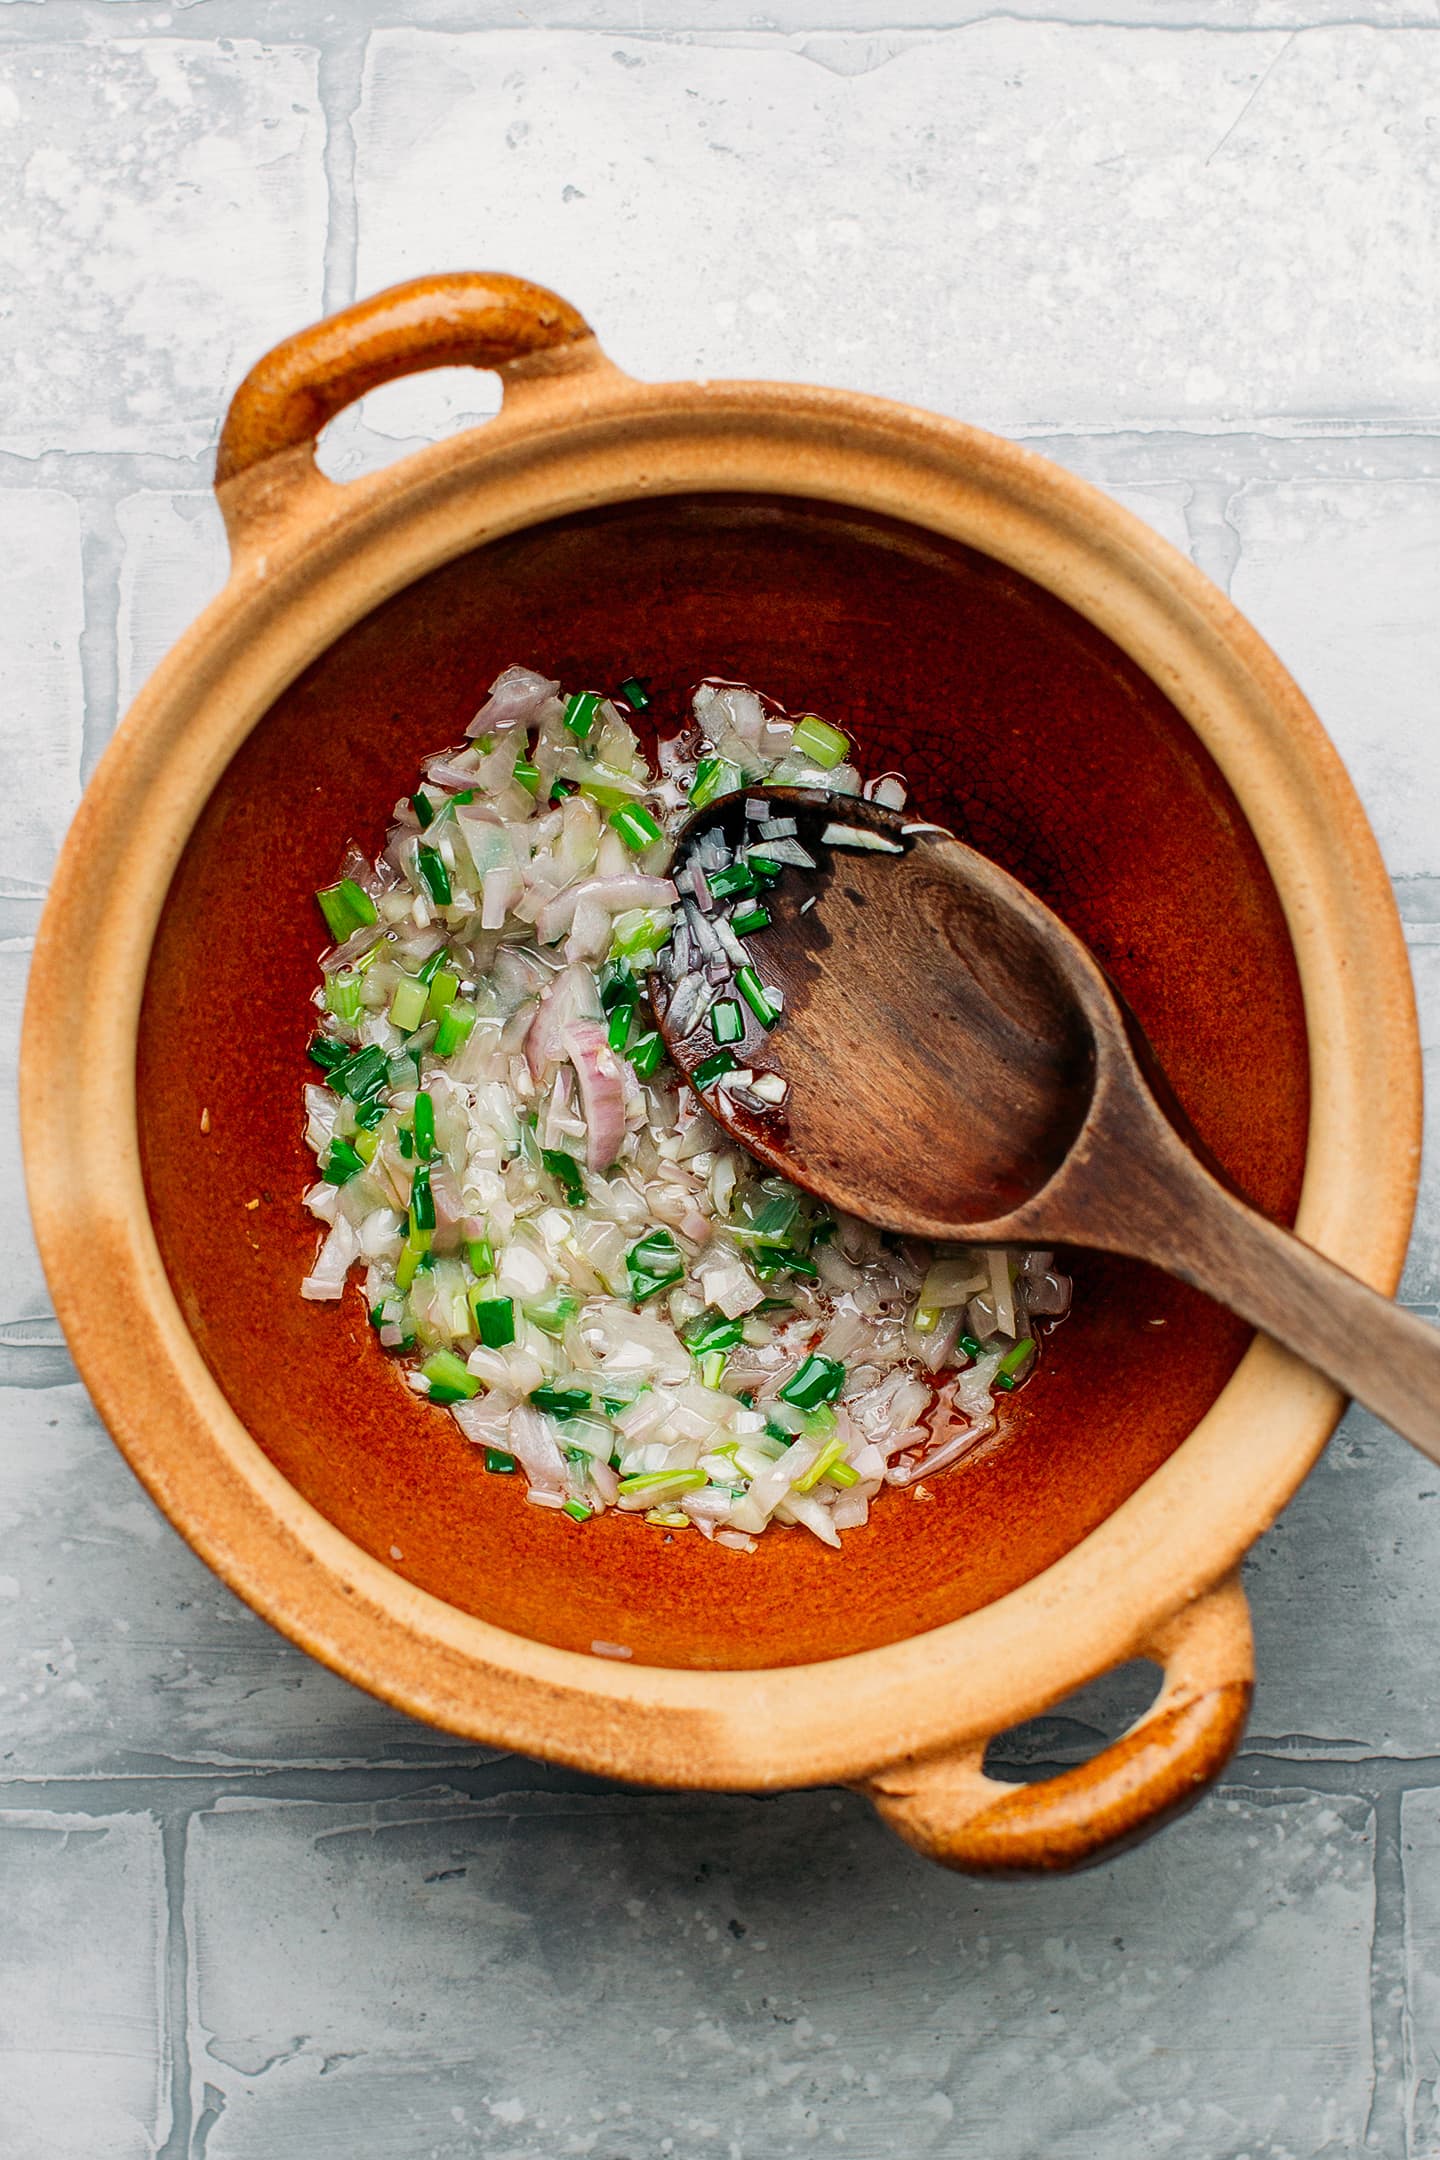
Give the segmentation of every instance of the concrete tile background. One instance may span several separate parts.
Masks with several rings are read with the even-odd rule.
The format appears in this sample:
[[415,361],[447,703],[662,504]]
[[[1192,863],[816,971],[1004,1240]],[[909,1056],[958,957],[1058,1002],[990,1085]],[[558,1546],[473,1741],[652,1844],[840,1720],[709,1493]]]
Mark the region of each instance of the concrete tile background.
[[[0,0],[0,989],[0,2041],[0,2160],[306,2160],[785,2155],[820,2150],[972,2160],[1306,2160],[1314,2154],[1440,2160],[1440,1743],[1440,1474],[1358,1413],[1249,1564],[1262,1676],[1248,1741],[1221,1790],[1161,1839],[1094,1876],[1024,1889],[967,1882],[928,1870],[848,1795],[681,1799],[633,1794],[429,1733],[322,1672],[236,1604],[164,1524],[107,1441],[74,1376],[26,1231],[13,1113],[13,1051],[39,902],[80,787],[133,692],[225,574],[207,467],[225,397],[254,356],[322,308],[421,268],[485,262],[552,281],[590,313],[615,358],[641,375],[746,373],[848,382],[1003,427],[1110,490],[1228,588],[1300,677],[1351,766],[1387,857],[1412,945],[1428,1059],[1440,1056],[1440,737],[1437,726],[1440,0],[1200,0],[1179,22],[1161,0],[1029,0],[990,20],[973,0],[780,0],[763,20],[742,0],[349,0]],[[381,391],[328,431],[322,458],[341,479],[495,407],[493,381],[451,373]],[[1000,1744],[1017,1768],[1076,1760],[1137,1710],[1147,1682],[1131,1668]],[[1422,1311],[1440,1304],[1440,1158],[1431,1150],[1405,1294]]]

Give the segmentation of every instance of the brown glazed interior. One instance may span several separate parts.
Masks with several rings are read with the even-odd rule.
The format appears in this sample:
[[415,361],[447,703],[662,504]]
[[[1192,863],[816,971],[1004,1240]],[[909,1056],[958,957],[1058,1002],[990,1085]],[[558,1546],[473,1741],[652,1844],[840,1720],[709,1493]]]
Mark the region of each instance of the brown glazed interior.
[[153,1226],[184,1317],[228,1401],[275,1465],[331,1522],[398,1573],[463,1610],[538,1641],[587,1652],[598,1638],[653,1664],[739,1668],[803,1663],[890,1643],[962,1616],[1025,1582],[1087,1536],[1179,1445],[1219,1393],[1249,1339],[1245,1326],[1163,1276],[1100,1254],[1075,1255],[1076,1306],[988,1452],[935,1481],[928,1500],[888,1493],[838,1555],[800,1531],[775,1531],[748,1557],[612,1515],[582,1526],[526,1504],[521,1479],[492,1477],[449,1419],[413,1397],[376,1343],[353,1288],[338,1306],[303,1304],[297,1292],[318,1240],[299,1199],[311,1172],[298,1106],[322,928],[312,898],[352,836],[371,852],[424,754],[457,738],[499,668],[518,660],[579,684],[611,685],[634,670],[651,684],[661,725],[674,725],[701,674],[750,679],[795,709],[816,708],[855,731],[864,767],[904,769],[916,804],[1024,879],[1089,942],[1133,1006],[1196,1129],[1248,1197],[1288,1222],[1299,1197],[1309,1105],[1306,1042],[1298,974],[1273,883],[1228,785],[1187,724],[1144,674],[1079,615],[1011,569],[935,535],[833,505],[710,495],[630,503],[534,527],[465,556],[404,589],[341,637],[272,707],[226,769],[181,858],[153,948],[137,1050],[140,1134]]

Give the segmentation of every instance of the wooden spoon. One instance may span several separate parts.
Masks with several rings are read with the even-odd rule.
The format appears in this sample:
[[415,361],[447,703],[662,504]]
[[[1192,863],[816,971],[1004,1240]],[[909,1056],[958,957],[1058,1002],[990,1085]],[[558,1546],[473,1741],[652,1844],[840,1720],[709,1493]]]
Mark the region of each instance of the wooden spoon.
[[[761,981],[784,992],[781,1020],[767,1032],[745,1007],[746,1032],[731,1050],[738,1066],[781,1074],[789,1090],[778,1109],[708,1084],[698,1090],[712,1116],[755,1157],[828,1203],[894,1233],[965,1244],[1087,1245],[1143,1258],[1207,1293],[1295,1352],[1440,1462],[1440,1332],[1378,1294],[1229,1192],[1162,1110],[1141,1068],[1148,1056],[1092,955],[1046,906],[1006,873],[941,829],[866,801],[772,787],[723,798],[688,821],[676,860],[705,829],[721,829],[731,849],[759,843],[745,805],[765,801],[774,817],[792,818],[817,870],[787,869],[763,899],[772,923],[744,940]],[[708,1020],[677,1041],[668,1025],[672,988],[657,972],[650,987],[670,1056],[689,1080],[717,1048]]]

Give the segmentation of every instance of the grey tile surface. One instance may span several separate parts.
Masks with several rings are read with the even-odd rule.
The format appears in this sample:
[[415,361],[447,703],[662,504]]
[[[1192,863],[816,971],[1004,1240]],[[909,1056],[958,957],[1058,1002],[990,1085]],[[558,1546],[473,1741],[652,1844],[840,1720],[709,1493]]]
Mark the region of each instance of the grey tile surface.
[[[165,1525],[102,1434],[58,1334],[25,1223],[12,1090],[24,974],[54,850],[118,713],[225,574],[207,467],[224,398],[258,351],[326,306],[413,270],[485,261],[550,280],[590,311],[614,357],[640,375],[747,373],[847,382],[1001,426],[1107,488],[1232,592],[1298,675],[1350,763],[1398,885],[1431,1065],[1440,1054],[1440,731],[1437,720],[1440,0],[1125,0],[1027,0],[994,19],[976,1],[782,0],[767,17],[734,0],[230,0],[4,0],[0,7],[0,996],[0,2020],[0,2160],[385,2160],[944,2155],[946,2160],[1309,2160],[1313,2154],[1439,2160],[1440,1475],[1359,1413],[1248,1565],[1262,1676],[1249,1738],[1224,1788],[1156,1842],[1092,1877],[1019,1889],[944,1878],[901,1847],[848,1795],[664,1799],[457,1745],[359,1695],[291,1649],[224,1591]],[[495,408],[494,382],[451,372],[380,391],[328,430],[321,460],[342,479]],[[1139,1709],[1150,1682],[1131,1668],[999,1743],[1013,1767],[1076,1761]],[[1440,1158],[1431,1147],[1405,1295],[1423,1310],[1440,1304]]]

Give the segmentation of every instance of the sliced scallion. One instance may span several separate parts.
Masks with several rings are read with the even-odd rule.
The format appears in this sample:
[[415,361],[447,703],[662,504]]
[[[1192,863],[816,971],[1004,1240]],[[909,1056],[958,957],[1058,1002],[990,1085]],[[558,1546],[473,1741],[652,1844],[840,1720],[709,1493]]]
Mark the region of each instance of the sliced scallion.
[[409,1211],[411,1233],[433,1233],[436,1222],[434,1200],[431,1188],[429,1164],[417,1162],[412,1178]]
[[601,698],[600,692],[578,692],[568,698],[564,712],[564,725],[579,740],[584,740],[590,733]]
[[481,1382],[468,1371],[463,1361],[450,1350],[442,1348],[433,1352],[421,1366],[422,1374],[429,1384],[431,1399],[446,1401],[471,1399],[480,1391]]
[[726,1045],[736,1043],[743,1037],[745,1030],[745,1020],[739,1004],[731,999],[724,999],[716,1002],[711,1008],[709,1017],[713,1036],[717,1044]]
[[566,1151],[558,1149],[541,1149],[543,1167],[561,1186],[568,1205],[577,1209],[585,1205],[586,1191],[583,1175],[576,1159]]
[[630,850],[640,852],[663,838],[663,832],[655,818],[640,804],[628,803],[610,813],[609,823]]
[[436,1056],[442,1058],[451,1056],[463,1046],[470,1036],[476,1021],[475,1006],[457,999],[446,1006],[440,1016],[433,1047]]
[[692,1076],[695,1086],[704,1089],[714,1084],[726,1073],[737,1070],[737,1061],[730,1050],[722,1048],[696,1066]]
[[429,1092],[422,1090],[416,1094],[413,1111],[413,1131],[416,1154],[422,1162],[428,1162],[436,1151],[433,1099]]
[[513,1455],[499,1449],[487,1448],[484,1453],[485,1470],[493,1474],[506,1475],[513,1474],[516,1466]]
[[769,926],[772,919],[766,907],[756,901],[736,911],[730,919],[730,926],[737,935],[743,937],[753,934]]
[[529,760],[521,758],[517,760],[513,770],[513,780],[534,797],[538,792],[541,776],[538,766]]
[[591,1408],[592,1397],[589,1390],[581,1388],[562,1388],[546,1383],[532,1391],[529,1400],[533,1407],[561,1419],[579,1416]]
[[354,879],[343,878],[334,884],[318,891],[316,898],[336,944],[344,943],[357,929],[375,923],[378,918],[374,901]]
[[841,731],[814,715],[805,715],[796,723],[792,740],[792,749],[824,769],[831,770],[845,759],[849,748],[848,739]]
[[333,1139],[321,1169],[322,1180],[332,1185],[340,1186],[363,1170],[366,1164],[355,1146],[343,1138]]
[[743,775],[738,767],[722,758],[701,758],[697,765],[695,779],[690,791],[689,800],[692,810],[701,809],[722,796],[735,791],[741,786]]
[[516,1333],[513,1298],[485,1296],[478,1285],[472,1285],[468,1293],[468,1300],[477,1335],[484,1346],[493,1349],[504,1348],[514,1342]]
[[648,1078],[655,1072],[665,1057],[665,1047],[663,1039],[657,1031],[651,1030],[640,1037],[631,1045],[626,1053],[633,1068],[641,1078]]
[[325,1008],[344,1024],[353,1025],[360,1019],[362,979],[352,969],[343,969],[328,977],[325,986]]
[[767,1028],[773,1027],[779,1017],[779,1011],[770,1001],[757,973],[752,966],[746,965],[736,969],[735,983],[746,1003],[760,1024]]
[[402,975],[393,992],[389,1008],[389,1016],[393,1024],[404,1033],[411,1033],[424,1023],[429,992],[426,986],[413,977]]
[[449,906],[453,896],[449,870],[442,855],[437,848],[422,842],[416,848],[416,864],[417,872],[431,900],[437,907]]
[[846,1369],[843,1363],[812,1353],[779,1392],[780,1399],[804,1410],[812,1410],[838,1397],[845,1383]]
[[620,684],[618,693],[635,712],[643,713],[649,709],[652,701],[639,678],[633,675]]

